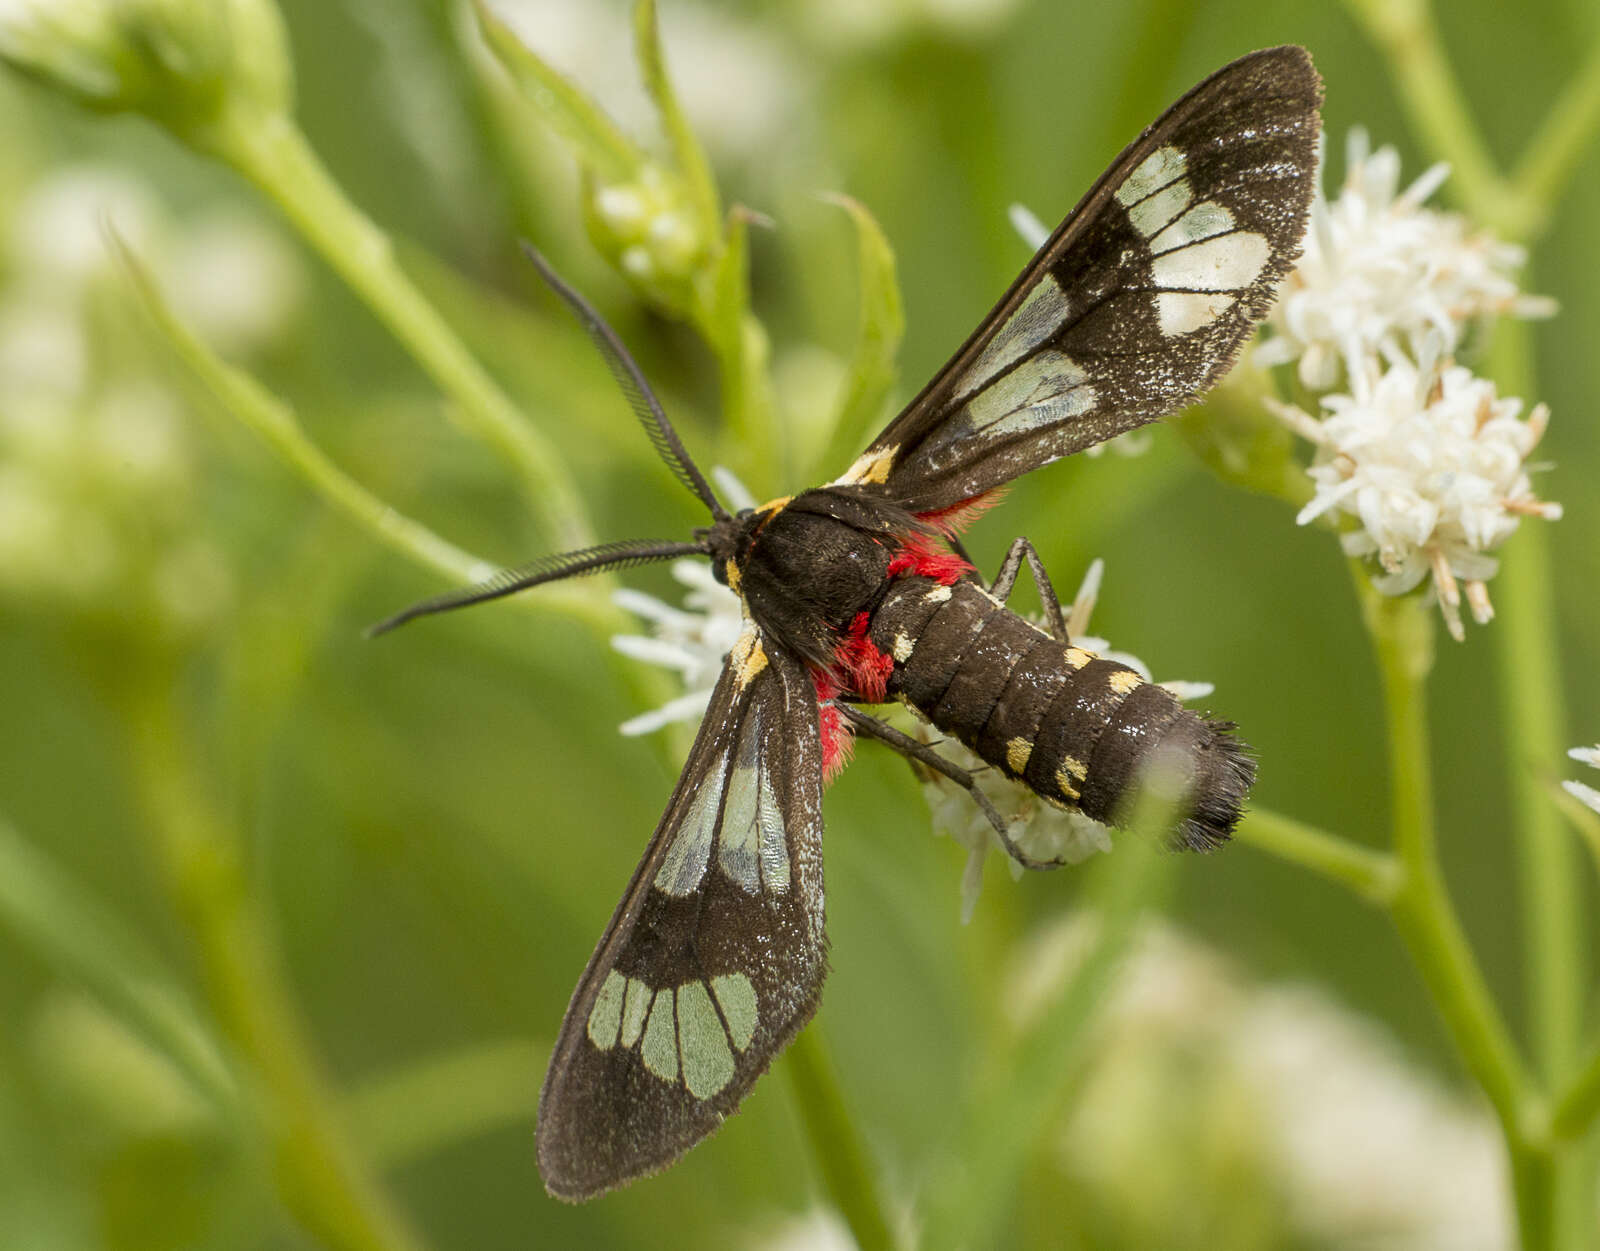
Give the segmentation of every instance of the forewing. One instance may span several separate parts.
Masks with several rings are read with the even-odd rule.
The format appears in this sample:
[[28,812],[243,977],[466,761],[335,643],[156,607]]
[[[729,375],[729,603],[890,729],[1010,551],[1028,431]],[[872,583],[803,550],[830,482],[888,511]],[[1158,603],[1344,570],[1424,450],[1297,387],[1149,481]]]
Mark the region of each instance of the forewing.
[[538,1156],[545,1185],[556,1197],[579,1201],[664,1167],[717,1127],[814,1012],[825,970],[821,832],[821,776],[817,698],[803,664],[780,647],[765,645],[752,625],[731,652],[691,753],[654,836],[573,995],[546,1077],[539,1107]]
[[1195,87],[1125,150],[1065,220],[958,353],[853,465],[840,482],[880,483],[895,501],[917,512],[951,507],[1043,464],[1175,411],[1223,375],[1298,256],[1316,176],[1320,81],[1304,48],[1278,47],[1242,57]]

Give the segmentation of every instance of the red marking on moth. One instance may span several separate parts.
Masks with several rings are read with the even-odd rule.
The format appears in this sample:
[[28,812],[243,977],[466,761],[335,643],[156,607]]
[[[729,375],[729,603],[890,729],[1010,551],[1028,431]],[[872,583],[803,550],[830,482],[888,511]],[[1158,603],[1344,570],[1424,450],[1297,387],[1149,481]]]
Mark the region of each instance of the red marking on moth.
[[891,578],[906,573],[929,578],[947,586],[953,584],[966,574],[974,571],[974,566],[942,545],[942,540],[928,534],[911,534],[901,538],[901,551],[887,564],[886,575]]
[[825,670],[813,668],[810,671],[819,704],[819,724],[824,785],[830,784],[848,762],[853,750],[853,733],[833,701],[840,692],[840,688],[833,675]]
[[857,694],[868,702],[879,703],[885,699],[887,684],[895,663],[891,656],[879,650],[867,636],[870,623],[870,613],[862,612],[855,617],[846,636],[835,649],[836,662],[841,686]]
[[1002,500],[1008,488],[1001,486],[960,501],[946,508],[917,514],[918,519],[947,537],[952,537],[959,534],[986,512]]

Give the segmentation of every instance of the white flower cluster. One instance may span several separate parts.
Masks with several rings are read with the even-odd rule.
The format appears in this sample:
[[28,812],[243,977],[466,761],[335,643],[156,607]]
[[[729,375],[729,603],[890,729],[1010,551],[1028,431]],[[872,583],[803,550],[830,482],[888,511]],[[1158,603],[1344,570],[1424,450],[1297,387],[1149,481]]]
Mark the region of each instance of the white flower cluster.
[[[1056,808],[1021,783],[994,771],[962,744],[942,737],[929,724],[917,719],[908,728],[912,735],[937,746],[941,754],[969,772],[981,773],[981,787],[1008,823],[1007,835],[1023,854],[1036,861],[1077,864],[1095,853],[1111,851],[1110,828],[1077,810]],[[922,784],[931,811],[933,833],[949,837],[969,849],[962,884],[962,921],[970,921],[981,889],[984,863],[991,850],[1006,852],[995,830],[967,792],[942,775],[930,775]],[[1086,633],[1103,575],[1103,560],[1093,560],[1075,597],[1066,622],[1074,645],[1135,669],[1147,682],[1153,680],[1147,667],[1137,656],[1111,649],[1107,640]],[[1160,684],[1181,700],[1204,698],[1215,689],[1210,683],[1173,681]],[[1021,876],[1024,866],[1008,859],[1014,879]]]
[[[1589,785],[1575,780],[1564,780],[1561,785],[1570,794],[1595,812],[1600,814],[1600,791]],[[1600,744],[1593,746],[1572,748],[1568,753],[1569,757],[1595,768],[1600,768]]]
[[1448,176],[1448,166],[1436,163],[1398,195],[1400,159],[1391,145],[1372,152],[1366,132],[1356,127],[1347,138],[1345,183],[1334,202],[1317,194],[1300,262],[1284,283],[1269,323],[1275,335],[1258,349],[1257,362],[1272,365],[1296,362],[1301,383],[1313,391],[1329,391],[1352,364],[1377,357],[1387,343],[1396,342],[1415,359],[1423,353],[1425,340],[1440,338],[1447,353],[1455,350],[1469,324],[1495,315],[1551,316],[1553,301],[1520,293],[1513,276],[1526,259],[1523,250],[1483,231],[1471,232],[1461,215],[1424,208],[1424,202]]
[[1499,566],[1491,551],[1509,537],[1525,514],[1557,520],[1561,506],[1536,499],[1524,463],[1546,428],[1549,410],[1541,403],[1523,420],[1519,398],[1499,399],[1494,383],[1438,360],[1421,368],[1396,352],[1383,368],[1368,360],[1351,377],[1352,394],[1332,394],[1322,399],[1327,415],[1319,422],[1292,408],[1284,413],[1292,428],[1317,446],[1310,472],[1316,494],[1297,517],[1302,524],[1331,511],[1341,513],[1361,523],[1341,535],[1346,554],[1375,557],[1382,571],[1373,584],[1383,594],[1402,595],[1429,578],[1451,635],[1463,639],[1461,582],[1475,621],[1484,625],[1493,615],[1486,583]]
[[622,734],[632,736],[650,733],[672,723],[697,720],[703,715],[727,655],[743,629],[743,612],[740,597],[716,580],[709,566],[702,560],[684,559],[671,564],[672,577],[689,589],[681,609],[650,595],[629,589],[615,591],[616,604],[649,622],[653,635],[614,635],[611,645],[626,656],[675,670],[683,681],[687,691],[661,707],[628,720],[619,727]]
[[1309,470],[1316,492],[1297,519],[1302,525],[1324,515],[1341,518],[1345,552],[1377,561],[1374,585],[1382,594],[1403,595],[1427,580],[1453,638],[1462,640],[1462,599],[1480,625],[1494,615],[1486,584],[1499,565],[1492,553],[1527,515],[1556,520],[1561,507],[1535,498],[1525,462],[1548,424],[1548,408],[1539,404],[1523,419],[1521,399],[1499,396],[1494,384],[1456,364],[1451,355],[1474,323],[1499,315],[1547,316],[1551,302],[1520,294],[1512,275],[1523,260],[1521,251],[1482,232],[1470,233],[1462,217],[1422,207],[1446,174],[1445,166],[1434,166],[1399,195],[1399,156],[1389,146],[1371,153],[1363,131],[1350,135],[1346,183],[1333,204],[1318,196],[1300,265],[1287,279],[1256,360],[1269,365],[1296,362],[1300,383],[1318,395],[1318,416],[1291,405],[1274,405],[1274,412],[1317,449]]

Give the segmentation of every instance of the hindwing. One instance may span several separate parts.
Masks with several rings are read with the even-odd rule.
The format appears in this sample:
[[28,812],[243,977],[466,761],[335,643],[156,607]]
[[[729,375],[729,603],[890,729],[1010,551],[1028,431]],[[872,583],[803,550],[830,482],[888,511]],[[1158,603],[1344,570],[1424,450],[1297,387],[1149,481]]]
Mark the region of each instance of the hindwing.
[[963,347],[839,480],[845,483],[879,484],[895,502],[915,512],[949,508],[1044,464],[1177,410],[1223,375],[1299,254],[1316,177],[1320,81],[1304,48],[1282,46],[1241,57],[1194,88],[1128,146],[1048,240]]
[[582,1200],[666,1166],[719,1125],[814,1012],[825,971],[818,701],[804,664],[749,625],[729,656],[693,747],[657,830],[573,995],[544,1082],[539,1108],[538,1155],[545,1186],[560,1199]]

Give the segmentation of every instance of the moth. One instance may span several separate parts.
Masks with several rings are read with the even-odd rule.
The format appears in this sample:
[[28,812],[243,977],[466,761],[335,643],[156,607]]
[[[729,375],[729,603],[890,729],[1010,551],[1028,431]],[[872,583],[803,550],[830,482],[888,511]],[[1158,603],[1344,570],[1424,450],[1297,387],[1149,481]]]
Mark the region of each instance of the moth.
[[[690,554],[710,558],[716,576],[742,598],[745,618],[667,808],[573,994],[544,1083],[538,1112],[537,1153],[546,1188],[559,1199],[582,1201],[665,1167],[718,1127],[815,1011],[826,969],[820,809],[825,779],[841,765],[853,734],[871,736],[968,789],[1010,852],[1030,866],[971,773],[860,707],[897,699],[1044,799],[1114,824],[1152,754],[1179,761],[1185,791],[1175,841],[1202,850],[1230,837],[1255,771],[1231,724],[1195,714],[1128,668],[1074,646],[1038,554],[1018,537],[992,582],[980,579],[957,536],[1010,479],[1179,409],[1224,374],[1299,254],[1316,176],[1321,83],[1305,50],[1288,45],[1243,56],[1194,87],[1120,153],[946,365],[835,482],[732,514],[722,506],[614,331],[533,252],[532,260],[589,331],[666,465],[708,507],[713,521],[687,542],[625,541],[554,555],[411,607],[373,629],[377,633],[417,617],[497,598],[558,579]],[[1045,601],[1047,629],[1005,606],[1025,561]]]

